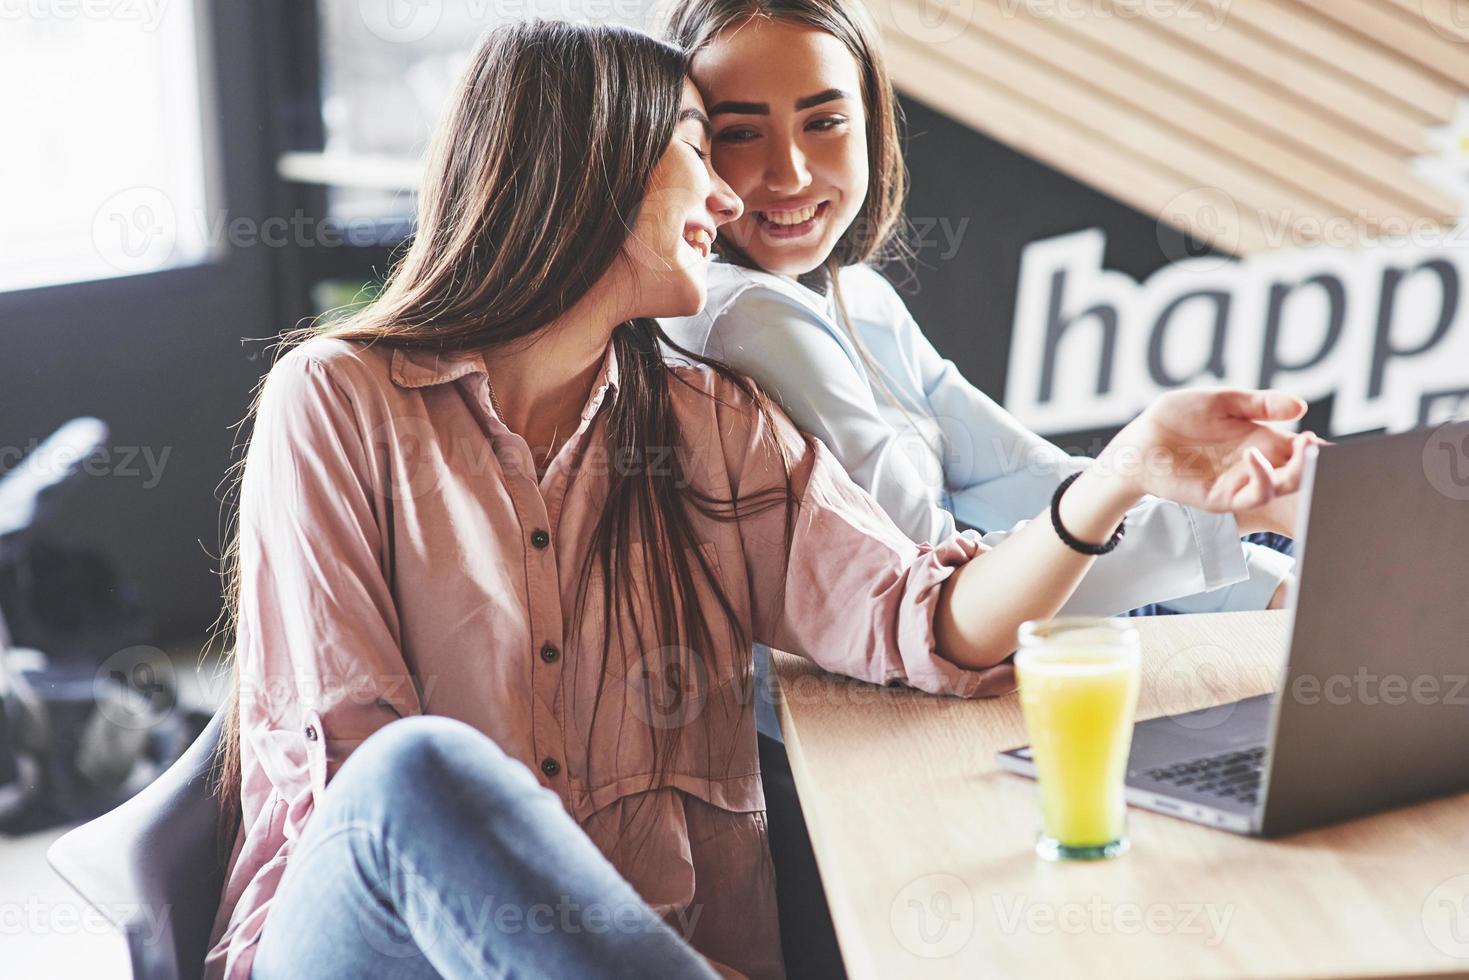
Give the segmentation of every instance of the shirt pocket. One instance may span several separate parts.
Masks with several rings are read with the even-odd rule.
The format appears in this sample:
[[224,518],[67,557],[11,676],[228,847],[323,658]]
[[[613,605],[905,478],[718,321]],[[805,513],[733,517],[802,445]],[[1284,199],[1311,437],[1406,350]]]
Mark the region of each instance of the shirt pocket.
[[[714,588],[700,574],[697,556],[689,554],[695,598],[709,621],[712,649],[698,650],[661,635],[644,570],[645,545],[633,543],[627,565],[639,622],[608,623],[602,605],[603,576],[595,563],[588,581],[586,615],[572,671],[571,726],[573,745],[585,747],[586,765],[580,771],[595,808],[629,793],[674,786],[718,806],[744,811],[762,808],[754,730],[754,680],[751,648],[737,646]],[[724,583],[717,545],[708,542],[698,548],[717,581]],[[748,616],[738,590],[724,585],[737,615],[741,615],[748,638]],[[601,646],[611,630],[606,657]]]

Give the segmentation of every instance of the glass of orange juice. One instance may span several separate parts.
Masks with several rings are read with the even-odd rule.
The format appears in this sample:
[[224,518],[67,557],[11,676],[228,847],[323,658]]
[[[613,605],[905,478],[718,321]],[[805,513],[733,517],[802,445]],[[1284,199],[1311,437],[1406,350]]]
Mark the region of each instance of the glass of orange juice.
[[1037,773],[1043,820],[1036,853],[1049,860],[1084,860],[1115,857],[1127,851],[1125,778],[1140,680],[1140,652],[1137,630],[1123,618],[1062,617],[1023,623],[1015,661],[1021,703]]

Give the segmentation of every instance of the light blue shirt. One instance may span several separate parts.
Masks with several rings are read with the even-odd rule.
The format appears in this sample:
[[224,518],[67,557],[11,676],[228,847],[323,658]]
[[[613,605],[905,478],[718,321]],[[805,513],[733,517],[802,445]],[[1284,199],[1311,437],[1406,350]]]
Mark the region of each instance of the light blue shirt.
[[[984,530],[983,541],[993,546],[1047,510],[1058,481],[1090,463],[1087,457],[1073,457],[1028,429],[970,382],[930,344],[890,283],[871,267],[855,266],[840,270],[841,295],[852,328],[870,356],[875,373],[839,321],[834,296],[818,294],[789,279],[716,261],[709,266],[709,300],[700,315],[660,321],[673,342],[696,353],[716,358],[749,375],[780,404],[798,427],[822,440],[852,476],[914,541],[939,542],[957,532],[956,521]],[[1063,609],[1072,614],[1111,615],[1155,601],[1186,612],[1263,609],[1294,564],[1291,557],[1242,541],[1234,519],[1150,497],[1128,512],[1126,533],[1118,549],[1098,559]]]

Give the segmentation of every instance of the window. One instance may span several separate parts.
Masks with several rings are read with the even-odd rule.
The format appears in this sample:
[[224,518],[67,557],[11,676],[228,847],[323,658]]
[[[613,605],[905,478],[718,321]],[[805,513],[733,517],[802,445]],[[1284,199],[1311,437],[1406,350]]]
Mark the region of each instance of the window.
[[212,242],[223,241],[224,216],[208,213],[208,166],[199,52],[201,24],[195,0],[0,0],[0,131],[6,133],[0,155],[0,291],[152,272],[207,261]]
[[480,35],[498,24],[535,17],[619,24],[655,31],[655,0],[467,0],[451,3],[434,0],[323,0],[320,4],[322,113],[325,137],[317,180],[329,184],[330,217],[346,225],[377,219],[409,220],[413,217],[415,176],[434,126]]

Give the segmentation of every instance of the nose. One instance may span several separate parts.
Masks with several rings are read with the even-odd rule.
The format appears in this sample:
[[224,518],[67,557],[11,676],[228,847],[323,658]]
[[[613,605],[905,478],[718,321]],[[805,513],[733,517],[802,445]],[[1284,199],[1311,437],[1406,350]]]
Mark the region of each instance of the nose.
[[788,195],[798,193],[810,184],[810,175],[802,152],[795,140],[770,138],[767,143],[769,149],[767,160],[765,180],[767,188],[774,193]]
[[710,172],[711,183],[709,194],[706,201],[709,212],[713,216],[716,227],[737,220],[744,211],[743,201],[721,177],[711,167]]

